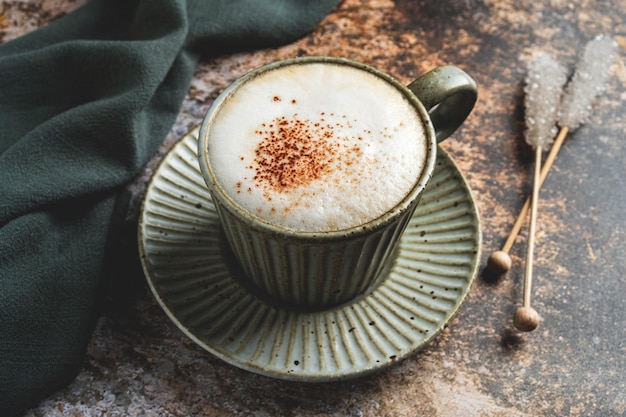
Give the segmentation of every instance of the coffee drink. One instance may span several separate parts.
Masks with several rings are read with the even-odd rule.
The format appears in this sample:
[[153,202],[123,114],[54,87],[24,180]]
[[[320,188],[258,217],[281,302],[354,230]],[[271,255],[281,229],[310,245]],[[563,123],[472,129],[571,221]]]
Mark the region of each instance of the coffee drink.
[[415,186],[425,168],[428,135],[422,115],[394,85],[372,73],[353,66],[331,63],[305,62],[295,65],[279,66],[250,78],[225,92],[228,96],[213,113],[206,148],[212,172],[223,191],[236,205],[265,222],[295,231],[320,232],[348,229],[367,223],[381,216],[399,204]]
[[300,310],[319,310],[350,302],[374,289],[386,276],[405,228],[409,222],[435,168],[437,145],[461,125],[473,107],[476,97],[476,84],[465,72],[454,66],[439,67],[418,78],[407,86],[377,69],[345,59],[330,57],[303,57],[272,63],[245,74],[219,95],[203,120],[198,139],[199,165],[221,222],[228,246],[241,269],[240,281],[269,302]]

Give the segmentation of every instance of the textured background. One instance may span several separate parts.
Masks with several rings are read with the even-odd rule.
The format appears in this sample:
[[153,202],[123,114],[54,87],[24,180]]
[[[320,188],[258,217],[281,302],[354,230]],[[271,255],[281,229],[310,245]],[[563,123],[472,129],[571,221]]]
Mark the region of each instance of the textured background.
[[[609,0],[546,0],[531,2],[484,0],[426,1],[345,0],[308,36],[283,48],[216,57],[200,64],[180,115],[158,154],[130,188],[136,198],[128,217],[125,245],[132,266],[122,271],[91,343],[82,372],[74,382],[27,413],[31,416],[201,416],[334,416],[626,416],[626,213],[626,122],[624,49],[626,45],[626,2]],[[226,364],[197,347],[172,324],[149,293],[136,259],[136,220],[146,181],[163,153],[192,126],[198,124],[211,102],[226,85],[247,71],[274,60],[299,55],[338,55],[376,66],[406,82],[440,64],[455,63],[475,77],[480,89],[478,106],[464,127],[443,144],[466,175],[480,210],[484,234],[483,260],[501,245],[530,189],[533,153],[523,140],[523,83],[525,64],[536,50],[551,52],[570,68],[587,40],[601,33],[611,34],[620,46],[607,92],[598,99],[592,118],[568,138],[542,191],[537,238],[533,305],[544,319],[537,330],[527,335],[515,332],[510,319],[521,302],[521,283],[526,236],[524,228],[512,251],[514,266],[507,278],[496,282],[479,276],[464,307],[443,333],[424,350],[390,368],[369,377],[340,383],[306,384],[279,381],[251,374]],[[35,29],[79,6],[85,0],[7,1],[0,2],[0,43]]]

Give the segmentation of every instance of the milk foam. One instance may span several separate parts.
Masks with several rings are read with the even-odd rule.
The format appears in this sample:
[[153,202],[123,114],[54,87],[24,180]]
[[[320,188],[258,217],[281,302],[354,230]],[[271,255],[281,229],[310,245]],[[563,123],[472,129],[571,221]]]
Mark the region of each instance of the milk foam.
[[391,85],[372,74],[352,67],[334,64],[308,63],[283,67],[267,72],[239,86],[219,108],[209,132],[208,145],[209,162],[214,175],[232,200],[251,213],[271,223],[291,229],[305,231],[324,231],[339,230],[357,226],[379,217],[402,201],[418,180],[423,169],[426,151],[425,139],[426,135],[420,116],[404,96]]

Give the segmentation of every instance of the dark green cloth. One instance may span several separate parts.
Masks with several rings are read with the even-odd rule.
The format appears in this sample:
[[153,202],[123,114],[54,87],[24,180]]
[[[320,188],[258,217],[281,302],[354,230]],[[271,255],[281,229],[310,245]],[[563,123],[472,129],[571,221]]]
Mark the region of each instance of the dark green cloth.
[[155,152],[174,122],[199,58],[245,49],[268,47],[295,40],[314,27],[334,7],[336,0],[315,1],[301,0],[95,0],[39,30],[0,46],[0,415],[19,415],[46,395],[70,381],[80,369],[84,352],[97,317],[96,300],[105,279],[104,269],[113,262],[107,248],[114,246],[120,221],[127,207],[123,189]]

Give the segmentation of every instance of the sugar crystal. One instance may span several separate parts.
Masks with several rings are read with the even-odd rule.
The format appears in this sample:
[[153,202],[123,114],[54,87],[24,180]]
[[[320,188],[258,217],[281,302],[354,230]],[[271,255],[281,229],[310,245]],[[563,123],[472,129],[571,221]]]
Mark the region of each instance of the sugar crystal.
[[615,58],[617,44],[612,38],[605,35],[599,35],[588,43],[577,63],[574,74],[565,91],[559,113],[558,122],[559,126],[566,126],[571,130],[575,129],[585,122],[592,110],[592,102],[599,94],[603,92],[611,72],[611,66]]
[[563,66],[548,53],[538,53],[529,64],[525,89],[525,107],[526,125],[525,138],[528,144],[534,147],[545,147],[551,143],[556,133],[556,123],[558,108],[563,88],[566,81],[566,72]]

